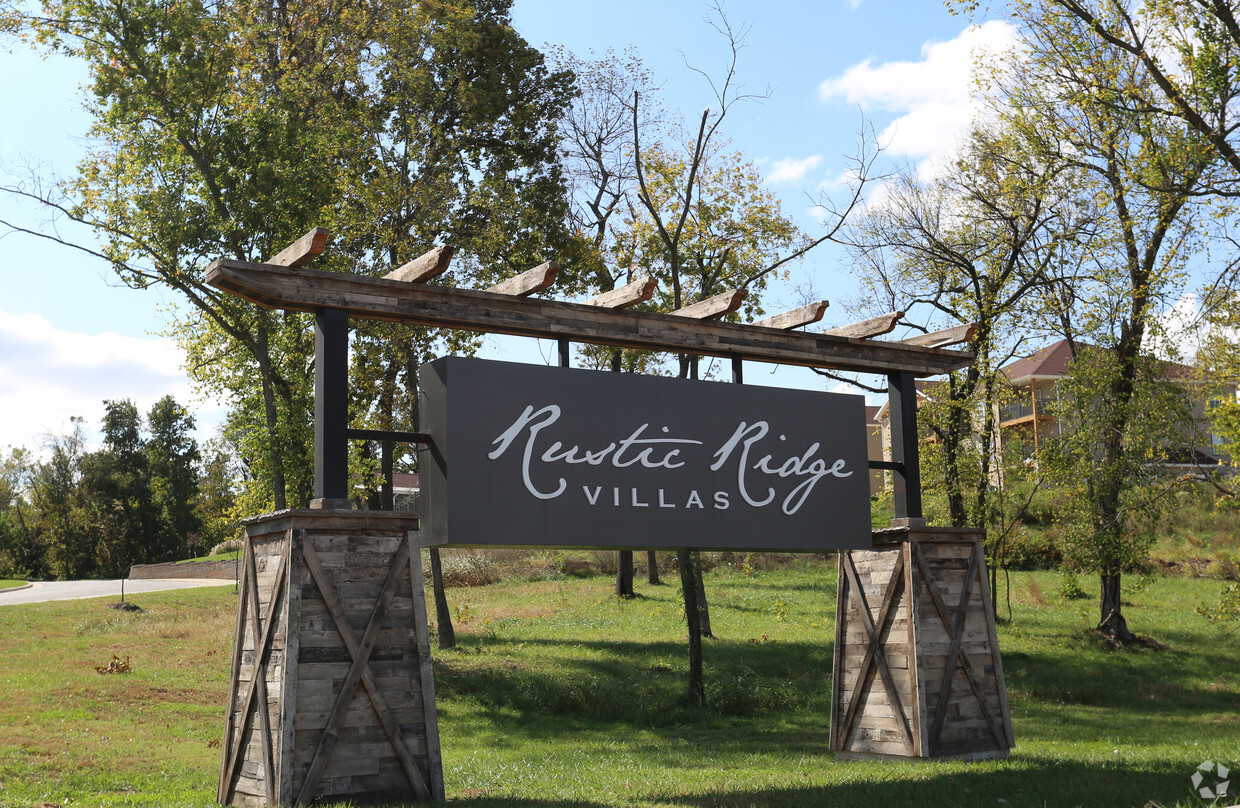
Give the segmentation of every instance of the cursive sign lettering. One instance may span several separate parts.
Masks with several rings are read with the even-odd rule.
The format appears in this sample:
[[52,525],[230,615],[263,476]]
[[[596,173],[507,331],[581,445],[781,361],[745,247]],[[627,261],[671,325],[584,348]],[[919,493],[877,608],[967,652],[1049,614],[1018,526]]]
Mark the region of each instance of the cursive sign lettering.
[[[539,467],[553,468],[559,465],[611,466],[620,469],[638,466],[647,469],[677,470],[685,467],[692,447],[705,445],[701,440],[671,436],[669,427],[661,427],[662,437],[648,435],[650,423],[642,423],[625,438],[594,449],[576,444],[567,447],[560,441],[552,441],[541,449],[540,434],[562,417],[561,407],[553,404],[536,409],[530,404],[493,442],[488,458],[496,461],[516,445],[520,446],[522,483],[529,494],[541,500],[553,500],[567,492],[568,480],[558,476],[553,490],[541,490],[534,480]],[[776,480],[790,480],[797,483],[782,499],[779,510],[790,516],[798,512],[819,482],[827,477],[847,478],[853,474],[843,458],[832,461],[817,456],[822,446],[816,441],[781,460],[763,442],[772,434],[769,422],[762,420],[750,423],[743,420],[712,456],[710,472],[721,472],[733,462],[736,490],[741,501],[754,508],[763,508],[777,500]],[[620,487],[613,487],[610,498],[614,507],[677,509],[704,508],[703,496],[695,489],[680,498],[662,487],[646,492],[634,487],[622,493]],[[586,503],[596,507],[603,498],[603,485],[581,485]],[[713,507],[721,510],[731,507],[729,491],[713,491]],[[777,436],[778,442],[787,442],[786,435]]]

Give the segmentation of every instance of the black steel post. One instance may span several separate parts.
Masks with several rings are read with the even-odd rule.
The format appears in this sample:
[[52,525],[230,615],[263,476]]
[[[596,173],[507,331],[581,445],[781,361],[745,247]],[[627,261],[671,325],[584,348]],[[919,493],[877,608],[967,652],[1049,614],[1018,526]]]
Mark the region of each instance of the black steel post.
[[322,309],[315,313],[315,398],[314,491],[316,499],[324,500],[327,507],[341,507],[348,496],[348,313],[341,309]]
[[737,356],[733,356],[731,360],[732,366],[732,379],[733,383],[740,384],[744,384],[743,373],[743,361],[741,357]]
[[561,339],[557,341],[559,367],[571,367],[571,344],[569,340]]
[[890,433],[892,461],[900,466],[893,474],[893,502],[895,519],[906,518],[919,519],[923,517],[920,478],[918,434],[916,421],[917,407],[915,376],[908,372],[899,372],[888,376]]

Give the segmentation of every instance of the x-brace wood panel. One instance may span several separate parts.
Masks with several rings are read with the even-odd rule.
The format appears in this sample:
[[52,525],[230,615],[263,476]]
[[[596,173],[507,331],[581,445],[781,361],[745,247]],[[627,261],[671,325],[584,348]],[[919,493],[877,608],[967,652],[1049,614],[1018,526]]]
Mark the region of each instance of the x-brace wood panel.
[[953,680],[957,668],[962,670],[977,703],[996,742],[1006,748],[1011,746],[1011,742],[998,719],[988,705],[985,692],[979,684],[978,677],[971,660],[963,647],[966,620],[970,612],[970,601],[974,585],[983,586],[983,582],[979,582],[981,542],[972,546],[959,600],[954,611],[949,612],[945,606],[945,599],[938,590],[921,548],[917,544],[912,545],[913,558],[920,575],[920,580],[931,600],[950,642],[929,737],[930,755],[937,754],[947,714]]
[[223,768],[218,797],[221,803],[229,800],[246,746],[243,742],[257,713],[266,794],[269,805],[277,802],[274,759],[270,721],[270,702],[267,687],[268,663],[284,593],[287,588],[283,583],[287,572],[290,540],[286,538],[275,578],[276,582],[265,621],[260,617],[261,607],[256,560],[252,546],[248,545],[245,554],[245,577],[241,598],[236,647],[240,648],[247,622],[254,639],[253,665],[238,723],[234,709],[240,676],[239,663],[230,683],[229,712],[226,720],[225,737],[228,741],[226,764]]
[[916,754],[916,746],[910,720],[895,684],[882,647],[899,594],[906,590],[904,553],[899,551],[881,599],[877,619],[872,618],[871,610],[858,574],[851,552],[845,551],[840,554],[841,565],[846,577],[849,597],[857,608],[865,640],[865,650],[854,682],[852,698],[845,709],[843,720],[839,723],[836,747],[842,746],[853,731],[859,708],[867,696],[868,686],[876,672],[881,681],[893,716],[902,732],[908,755]]
[[406,536],[401,541],[376,600],[365,630],[359,639],[348,623],[346,613],[334,589],[332,579],[310,541],[305,542],[302,548],[305,564],[352,661],[336,699],[296,800],[300,804],[312,801],[337,741],[345,718],[359,683],[364,687],[372,707],[412,787],[420,800],[431,801],[431,793],[404,738],[400,728],[374,679],[370,666],[370,659],[388,610],[403,575],[409,574],[410,542]]

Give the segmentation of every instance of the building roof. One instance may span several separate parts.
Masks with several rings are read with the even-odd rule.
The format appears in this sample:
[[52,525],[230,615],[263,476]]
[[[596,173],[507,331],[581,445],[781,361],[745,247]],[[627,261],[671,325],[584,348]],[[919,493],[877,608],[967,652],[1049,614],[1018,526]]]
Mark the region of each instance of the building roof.
[[[1072,359],[1072,350],[1067,340],[1060,340],[1035,352],[1029,356],[1015,361],[999,370],[1011,383],[1034,377],[1051,378],[1061,378],[1067,376]],[[1172,362],[1162,362],[1162,374],[1165,379],[1174,381],[1191,380],[1194,374],[1194,367]],[[1094,345],[1077,342],[1078,351],[1087,351],[1096,350]]]
[[879,416],[882,407],[878,406],[873,406],[867,405],[865,408],[865,419],[867,425],[876,425],[881,423]]
[[1039,350],[1027,357],[1019,359],[1004,367],[1000,371],[1010,382],[1035,376],[1050,377],[1062,377],[1067,375],[1072,356],[1071,348],[1067,340],[1061,340]]

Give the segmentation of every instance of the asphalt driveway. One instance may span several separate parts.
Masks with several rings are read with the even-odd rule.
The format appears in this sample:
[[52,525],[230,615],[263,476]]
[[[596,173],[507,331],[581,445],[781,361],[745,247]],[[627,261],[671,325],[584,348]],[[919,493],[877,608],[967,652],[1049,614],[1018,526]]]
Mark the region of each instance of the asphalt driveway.
[[[36,582],[30,587],[0,592],[0,606],[51,601],[106,597],[120,599],[122,580],[106,580]],[[235,586],[234,581],[199,579],[143,579],[123,581],[125,598],[143,593],[208,586]]]

